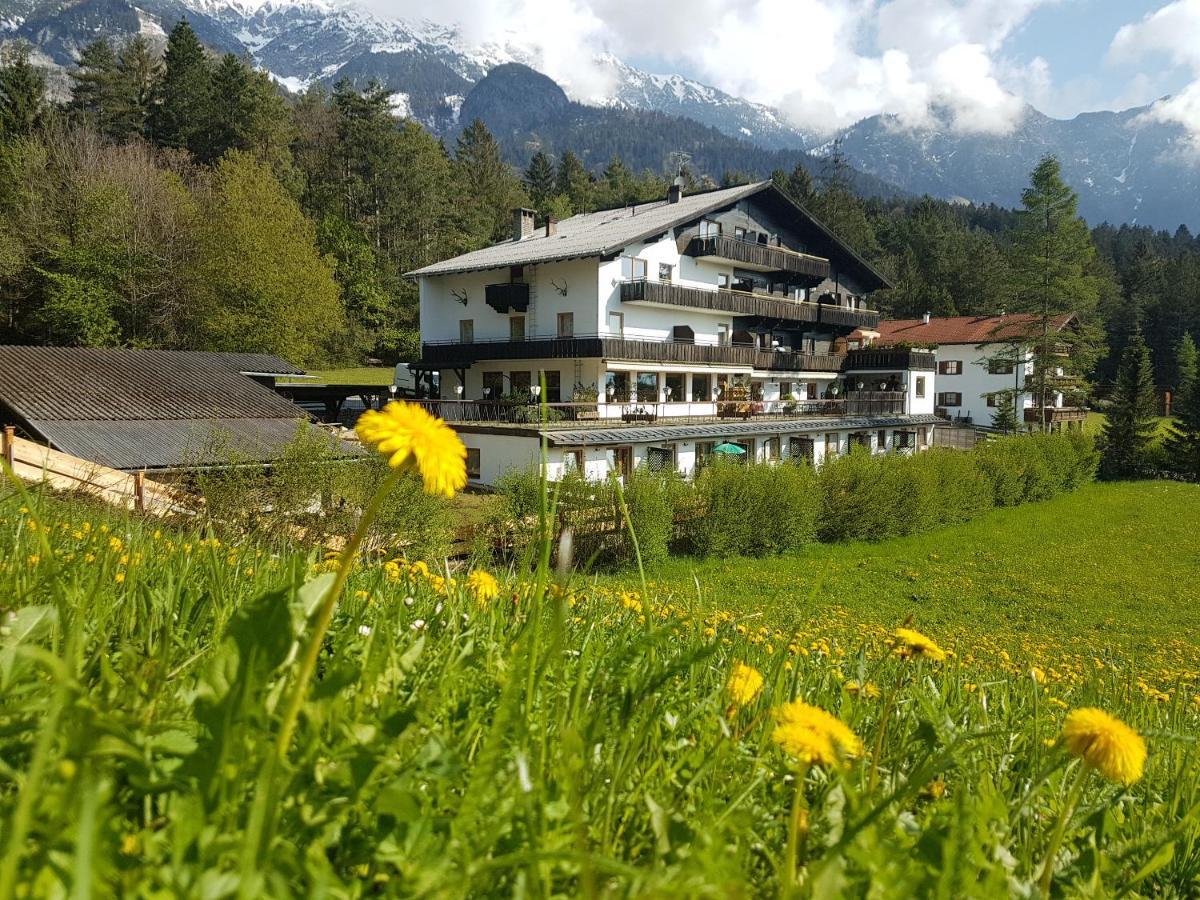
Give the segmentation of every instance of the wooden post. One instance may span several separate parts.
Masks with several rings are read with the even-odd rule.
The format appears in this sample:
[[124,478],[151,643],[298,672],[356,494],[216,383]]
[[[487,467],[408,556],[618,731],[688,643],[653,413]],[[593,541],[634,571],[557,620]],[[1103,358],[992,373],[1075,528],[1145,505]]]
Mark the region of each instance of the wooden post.
[[145,512],[145,471],[139,471],[134,473],[134,492],[135,508],[140,514]]
[[15,445],[15,426],[4,426],[3,437],[3,457],[9,468],[12,469],[14,465]]

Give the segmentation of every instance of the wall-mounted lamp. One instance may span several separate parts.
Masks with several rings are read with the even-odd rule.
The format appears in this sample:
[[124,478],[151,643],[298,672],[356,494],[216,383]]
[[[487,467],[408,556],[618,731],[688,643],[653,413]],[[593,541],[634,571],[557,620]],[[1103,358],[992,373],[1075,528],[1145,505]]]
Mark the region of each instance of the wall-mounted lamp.
[[464,392],[464,386],[460,384],[456,385],[454,389],[456,394],[460,400],[463,396]]

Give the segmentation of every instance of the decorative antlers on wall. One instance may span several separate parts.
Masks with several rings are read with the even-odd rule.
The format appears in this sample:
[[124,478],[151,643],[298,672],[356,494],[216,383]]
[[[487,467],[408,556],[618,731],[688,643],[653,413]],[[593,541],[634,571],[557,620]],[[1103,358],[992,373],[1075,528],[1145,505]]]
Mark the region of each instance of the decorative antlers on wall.
[[556,280],[551,280],[551,284],[560,295],[567,296],[568,290],[568,285],[566,281],[560,286]]
[[460,290],[451,289],[451,293],[454,299],[465,306],[468,304],[468,294],[466,289]]

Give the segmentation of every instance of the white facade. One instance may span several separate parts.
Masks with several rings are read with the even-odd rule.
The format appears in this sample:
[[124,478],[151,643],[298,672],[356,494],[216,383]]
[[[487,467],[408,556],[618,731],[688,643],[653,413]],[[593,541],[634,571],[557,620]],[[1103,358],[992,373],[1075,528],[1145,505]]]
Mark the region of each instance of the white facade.
[[[664,460],[683,476],[693,477],[705,452],[725,440],[747,447],[746,459],[765,464],[787,462],[795,455],[819,466],[830,456],[847,454],[852,446],[860,445],[874,453],[912,453],[930,446],[934,425],[871,428],[849,427],[832,420],[815,427],[780,433],[756,433],[673,440],[636,441],[568,446],[548,445],[545,449],[545,471],[550,480],[559,480],[581,463],[588,479],[604,479],[611,474],[624,475],[642,465],[660,466]],[[480,486],[491,485],[508,472],[540,468],[543,461],[541,439],[537,432],[516,433],[498,428],[463,425],[457,429],[468,451],[469,483]]]
[[[941,344],[935,350],[937,362],[937,393],[934,406],[955,420],[969,420],[973,425],[992,427],[998,403],[1011,400],[1013,395],[1004,396],[1005,392],[1016,391],[1016,415],[1019,426],[1024,421],[1025,411],[1035,406],[1033,387],[1034,360],[1032,347],[1024,347],[1014,352],[1013,345],[1006,343],[989,344]],[[1062,407],[1064,403],[1063,393],[1054,392],[1051,406]],[[1055,373],[1061,376],[1062,368]]]
[[[669,466],[689,476],[714,445],[729,441],[746,447],[746,458],[769,463],[801,454],[815,465],[856,443],[875,452],[908,452],[931,443],[935,394],[934,371],[878,370],[840,372],[850,329],[843,318],[868,314],[855,277],[822,257],[807,256],[823,264],[783,280],[784,288],[764,274],[774,270],[760,262],[685,253],[696,235],[774,231],[771,243],[737,236],[755,249],[804,255],[807,248],[783,247],[770,212],[738,202],[629,243],[571,259],[545,260],[557,237],[545,227],[531,235],[517,217],[522,236],[504,247],[505,266],[454,268],[454,260],[418,273],[424,371],[438,370],[439,413],[456,427],[468,449],[470,482],[490,486],[507,471],[537,466],[542,458],[536,407],[529,405],[518,419],[488,420],[501,400],[518,407],[532,396],[551,405],[546,468],[552,480],[579,465],[591,479],[626,473],[640,465]],[[623,284],[644,282],[656,300],[623,298]],[[622,348],[612,357],[584,353],[568,340],[590,348]],[[495,307],[486,302],[489,286],[504,288],[517,302],[494,295]],[[565,239],[575,240],[584,225],[564,223]],[[848,399],[855,390],[880,395],[874,400]],[[707,308],[753,305],[754,313]],[[711,292],[715,302],[675,288]],[[846,250],[847,269],[865,275]],[[478,253],[493,261],[501,244]],[[826,319],[829,308],[853,311]]]

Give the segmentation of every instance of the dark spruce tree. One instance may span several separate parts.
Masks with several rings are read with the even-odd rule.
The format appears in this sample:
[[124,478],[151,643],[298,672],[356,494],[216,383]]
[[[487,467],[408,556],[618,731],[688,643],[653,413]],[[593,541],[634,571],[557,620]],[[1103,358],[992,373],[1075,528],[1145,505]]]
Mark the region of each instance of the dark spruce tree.
[[67,106],[68,113],[76,120],[86,123],[107,136],[112,136],[114,120],[118,103],[118,59],[108,39],[98,39],[84,47],[80,54],[76,69],[69,74],[72,82],[71,98]]
[[119,140],[125,140],[135,136],[146,136],[154,91],[162,71],[158,57],[148,40],[143,35],[138,35],[128,42],[118,54],[113,113],[111,127],[113,137]]
[[0,55],[0,137],[31,134],[39,125],[46,110],[46,84],[44,72],[32,64],[28,45],[17,44],[4,48]]
[[212,95],[212,73],[205,51],[192,27],[185,21],[180,21],[171,31],[163,58],[164,74],[157,87],[156,104],[151,119],[151,129],[155,141],[163,146],[188,150],[198,157],[206,155],[208,137],[206,126],[210,118]]
[[556,174],[551,160],[544,152],[538,151],[532,158],[525,172],[524,181],[533,207],[543,218],[549,213],[552,201],[556,194]]
[[1185,334],[1179,343],[1176,354],[1178,371],[1174,404],[1174,420],[1168,430],[1165,446],[1168,463],[1173,471],[1188,480],[1200,481],[1200,366],[1198,366],[1196,345],[1189,334]]
[[1109,479],[1134,478],[1149,474],[1149,450],[1156,427],[1156,400],[1149,349],[1138,331],[1131,338],[1122,357],[1101,439],[1101,475]]

